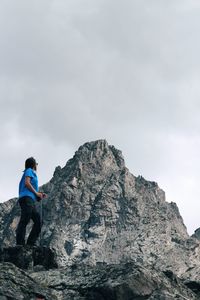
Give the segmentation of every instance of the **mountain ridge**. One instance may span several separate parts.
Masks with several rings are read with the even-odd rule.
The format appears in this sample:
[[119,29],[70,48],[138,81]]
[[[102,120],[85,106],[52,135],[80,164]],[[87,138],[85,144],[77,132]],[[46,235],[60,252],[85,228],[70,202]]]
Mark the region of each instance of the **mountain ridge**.
[[[194,280],[200,282],[198,274],[200,257],[200,243],[198,230],[190,238],[176,203],[166,201],[164,192],[155,181],[147,181],[141,176],[134,176],[127,168],[121,151],[108,144],[105,139],[86,143],[79,148],[63,168],[59,166],[55,168],[53,176],[49,182],[40,187],[42,191],[48,194],[48,199],[43,200],[43,211],[42,246],[50,248],[56,253],[56,263],[59,268],[66,268],[70,266],[83,264],[93,266],[101,264],[124,264],[131,262],[136,264],[140,263],[145,268],[154,268],[162,272],[168,270],[183,280]],[[5,247],[15,246],[15,231],[20,215],[20,211],[15,199],[11,199],[6,203],[0,204],[0,246]]]

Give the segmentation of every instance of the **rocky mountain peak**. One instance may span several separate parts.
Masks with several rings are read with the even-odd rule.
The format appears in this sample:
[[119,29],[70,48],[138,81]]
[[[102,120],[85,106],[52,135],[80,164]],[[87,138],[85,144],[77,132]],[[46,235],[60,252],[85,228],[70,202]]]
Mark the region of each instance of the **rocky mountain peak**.
[[86,185],[90,185],[99,190],[117,173],[126,173],[127,171],[122,153],[122,152],[114,147],[109,145],[106,140],[96,140],[98,141],[89,142],[79,147],[72,158],[71,158],[62,169],[60,166],[56,167],[55,171],[51,180],[48,184],[43,186],[44,190],[49,193],[49,190],[55,185],[61,189],[65,185],[70,185],[75,179],[76,185],[79,189],[84,189]]
[[89,142],[79,147],[72,159],[69,160],[64,168],[62,170],[59,166],[55,169],[54,176],[73,177],[73,176],[80,177],[90,176],[99,174],[103,176],[106,174],[114,172],[119,170],[123,170],[125,168],[125,164],[123,156],[121,151],[116,149],[114,146],[109,146],[106,140],[96,140],[98,141]]
[[107,142],[106,140],[97,140],[97,141],[85,143],[83,146],[81,146],[75,154],[76,159],[77,158],[84,163],[100,162],[105,163],[109,161],[109,165],[113,167],[117,165],[119,169],[125,167],[125,164],[123,156],[121,151],[116,149],[114,146],[110,146]]
[[[110,145],[104,140],[98,140],[81,146],[63,168],[57,166],[51,180],[40,189],[48,194],[48,198],[42,201],[43,224],[41,242],[43,246],[53,248],[56,253],[56,265],[63,267],[79,263],[92,265],[103,264],[117,264],[131,262],[138,262],[144,266],[150,266],[162,270],[169,270],[180,276],[185,276],[188,270],[195,270],[200,258],[200,242],[196,235],[190,238],[176,204],[166,202],[164,192],[156,182],[147,180],[141,176],[133,176],[126,167],[121,151]],[[2,246],[13,246],[15,242],[15,231],[19,218],[20,211],[15,198],[0,206],[0,241]]]

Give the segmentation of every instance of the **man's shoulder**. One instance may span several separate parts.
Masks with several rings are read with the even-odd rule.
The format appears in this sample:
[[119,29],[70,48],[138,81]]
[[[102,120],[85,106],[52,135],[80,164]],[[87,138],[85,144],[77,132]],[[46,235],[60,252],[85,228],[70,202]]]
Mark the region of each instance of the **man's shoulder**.
[[35,174],[34,170],[31,168],[27,168],[25,171],[25,176],[29,177],[33,177],[37,175]]

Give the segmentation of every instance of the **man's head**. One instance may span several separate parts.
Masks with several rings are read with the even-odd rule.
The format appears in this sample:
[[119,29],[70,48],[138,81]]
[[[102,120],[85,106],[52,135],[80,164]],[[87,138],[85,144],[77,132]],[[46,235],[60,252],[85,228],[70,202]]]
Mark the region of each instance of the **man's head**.
[[36,158],[31,157],[27,159],[26,158],[25,165],[25,169],[30,168],[34,169],[35,171],[36,169],[38,164],[37,163],[35,159]]

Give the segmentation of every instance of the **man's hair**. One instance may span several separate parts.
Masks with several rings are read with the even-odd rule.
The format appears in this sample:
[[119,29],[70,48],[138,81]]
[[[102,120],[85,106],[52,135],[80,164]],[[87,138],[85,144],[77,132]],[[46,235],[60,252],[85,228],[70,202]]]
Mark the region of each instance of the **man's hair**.
[[31,158],[26,159],[25,164],[25,169],[30,168],[32,168],[33,169],[36,165],[37,164],[35,159],[33,157],[29,157]]

